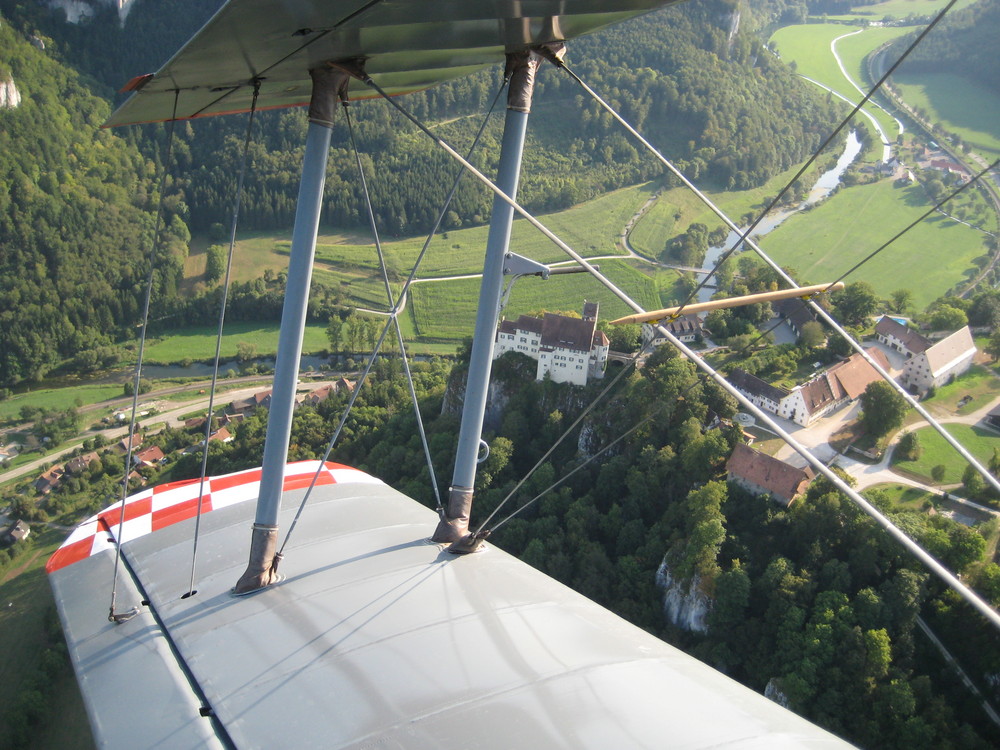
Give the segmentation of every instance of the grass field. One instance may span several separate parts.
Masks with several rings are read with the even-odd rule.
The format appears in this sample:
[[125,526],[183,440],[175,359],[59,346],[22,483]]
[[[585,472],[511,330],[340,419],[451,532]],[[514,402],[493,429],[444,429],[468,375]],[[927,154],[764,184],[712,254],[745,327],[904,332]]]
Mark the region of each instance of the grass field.
[[[931,474],[932,467],[943,464],[946,468],[943,484],[959,483],[968,464],[932,427],[917,428],[917,433],[922,450],[917,461],[899,461],[893,456],[892,465],[924,479],[929,484],[934,483]],[[1000,448],[1000,437],[994,432],[977,427],[961,424],[945,425],[946,430],[954,437],[978,460],[985,465],[993,455],[994,448]]]
[[[798,73],[818,81],[856,103],[862,96],[841,71],[831,50],[831,43],[839,37],[845,37],[837,43],[837,48],[847,70],[859,86],[863,86],[864,79],[858,73],[863,57],[883,43],[885,34],[854,33],[858,31],[842,24],[807,24],[788,26],[777,30],[772,36],[769,43],[772,49],[776,49],[785,63],[790,64],[794,62]],[[890,139],[899,133],[893,118],[881,109],[870,104],[864,109],[875,117]]]
[[[826,16],[831,19],[854,20],[868,21],[873,20],[880,20],[886,17],[897,18],[905,18],[912,15],[921,16],[927,16],[938,12],[947,4],[947,0],[888,0],[884,2],[872,5],[864,5],[853,8],[850,14]],[[972,4],[975,0],[960,0],[952,10],[957,10]]]
[[1000,155],[1000,97],[980,85],[965,78],[947,73],[931,74],[923,73],[916,77],[904,73],[893,76],[893,82],[905,101],[913,107],[925,109],[933,123],[940,123],[945,130],[956,134],[976,150],[991,158]]
[[[172,335],[163,337],[146,344],[146,363],[176,363],[185,359],[206,360],[214,358],[216,342],[216,326],[205,326],[186,329]],[[222,343],[222,358],[234,358],[237,354],[237,345],[244,342],[254,345],[258,356],[267,356],[275,354],[277,346],[279,323],[241,321],[227,324]],[[303,353],[315,353],[330,347],[323,324],[306,324],[303,348]]]
[[97,403],[123,395],[122,386],[118,384],[102,385],[81,385],[71,387],[42,389],[20,393],[0,402],[0,423],[13,419],[20,422],[19,413],[21,408],[26,406],[58,410],[63,410],[73,407]]
[[923,511],[927,502],[933,502],[937,497],[933,494],[912,486],[896,483],[875,484],[868,488],[881,490],[889,497],[893,504],[893,509],[897,511]]
[[[991,369],[975,364],[969,371],[953,382],[938,388],[935,396],[921,403],[932,415],[943,416],[963,416],[979,410],[992,403],[1000,394],[1000,378]],[[910,412],[906,421],[907,426],[924,420],[917,412]],[[958,402],[967,395],[971,399],[959,409]]]
[[[45,562],[66,536],[66,532],[35,525],[32,530],[33,546],[4,570],[0,581],[0,647],[4,654],[4,679],[0,681],[0,717],[12,706],[22,687],[23,676],[35,669],[44,645],[49,618],[53,616],[54,600],[44,572]],[[70,725],[76,730],[66,744],[49,745],[36,743],[34,747],[58,747],[76,750],[93,747],[88,723],[72,672],[67,664],[66,672],[48,696],[51,724]]]
[[[791,217],[766,237],[765,248],[777,262],[798,272],[798,280],[817,283],[834,280],[918,217],[929,207],[922,189],[917,186],[897,187],[890,180],[845,189],[814,209]],[[936,215],[923,221],[846,279],[847,282],[862,280],[869,282],[882,297],[904,287],[912,292],[914,308],[921,309],[973,273],[973,259],[986,254],[982,233]]]
[[[418,336],[436,339],[460,339],[473,333],[479,285],[478,279],[461,279],[449,281],[421,284],[415,287],[412,303]],[[580,311],[584,300],[601,302],[600,318],[605,319],[627,314],[630,310],[588,274],[575,276],[553,277],[546,281],[533,278],[521,279],[515,286],[509,305],[504,314],[509,320],[519,315],[541,311]],[[648,309],[656,309],[659,298],[655,281],[623,261],[607,260],[601,262],[601,270],[617,285],[628,290],[637,301]]]

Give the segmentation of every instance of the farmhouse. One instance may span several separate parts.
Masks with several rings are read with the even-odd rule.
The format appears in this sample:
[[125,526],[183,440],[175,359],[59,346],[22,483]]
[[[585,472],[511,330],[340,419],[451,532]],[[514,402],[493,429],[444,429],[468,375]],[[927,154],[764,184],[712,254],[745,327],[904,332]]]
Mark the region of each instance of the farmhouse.
[[271,389],[258,392],[245,399],[232,401],[227,408],[227,411],[232,414],[241,414],[246,415],[252,413],[258,408],[269,408],[271,399]]
[[[676,319],[662,322],[658,325],[661,325],[682,342],[688,343],[698,341],[707,334],[698,315],[682,315]],[[666,338],[660,334],[658,327],[648,323],[644,323],[641,328],[641,340],[644,346],[650,344],[658,346],[667,342]]]
[[33,484],[35,490],[42,494],[47,494],[59,485],[65,474],[63,466],[55,466],[42,474],[37,478]]
[[596,328],[599,307],[597,303],[586,302],[583,308],[583,315],[580,319],[548,313],[542,319],[522,314],[516,321],[502,320],[496,336],[494,359],[509,351],[516,351],[531,357],[537,361],[536,380],[543,380],[547,374],[554,382],[568,382],[578,385],[586,385],[589,380],[603,378],[609,351],[608,337]]
[[774,386],[739,368],[735,368],[727,378],[729,382],[759,408],[778,415],[781,403],[789,394],[789,390]]
[[727,464],[727,479],[750,492],[757,495],[769,495],[777,502],[786,507],[804,491],[815,475],[811,468],[799,469],[738,442]]
[[[760,408],[792,421],[802,426],[807,426],[844,405],[860,397],[868,384],[881,378],[878,372],[859,354],[854,354],[848,359],[838,363],[811,380],[790,390],[773,386],[758,378],[739,369],[734,369],[727,379],[736,388]],[[887,369],[889,364],[884,354],[876,348],[868,352],[883,369]]]
[[786,322],[797,338],[801,337],[803,327],[806,323],[816,321],[816,314],[800,298],[790,298],[773,303],[773,308],[776,315]]
[[912,329],[894,319],[884,315],[877,323],[875,330],[878,340],[882,343],[905,355],[907,359],[930,348],[931,342]]
[[918,392],[923,392],[932,387],[938,387],[947,383],[953,378],[966,372],[972,363],[976,350],[969,327],[965,326],[909,359],[904,366],[901,381],[904,386]]

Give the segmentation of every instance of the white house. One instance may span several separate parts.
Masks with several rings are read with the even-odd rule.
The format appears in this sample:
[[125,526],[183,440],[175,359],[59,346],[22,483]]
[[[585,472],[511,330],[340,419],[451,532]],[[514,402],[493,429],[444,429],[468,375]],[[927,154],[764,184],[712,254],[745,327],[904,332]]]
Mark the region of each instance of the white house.
[[[760,408],[792,421],[805,427],[860,397],[869,383],[880,379],[878,372],[858,353],[836,364],[809,381],[790,390],[773,386],[760,379],[736,368],[726,379]],[[870,349],[869,353],[883,369],[888,369],[888,362],[884,354],[878,349]]]
[[[698,315],[683,315],[673,320],[666,320],[659,323],[682,342],[688,343],[697,341],[707,334]],[[641,340],[644,346],[651,342],[653,346],[659,346],[667,342],[666,338],[659,333],[658,327],[649,323],[644,323],[641,327]]]
[[901,381],[905,387],[920,392],[946,384],[951,378],[965,373],[969,368],[977,351],[969,327],[965,326],[912,357],[904,365]]
[[542,380],[548,374],[554,382],[568,382],[578,385],[586,385],[589,380],[603,378],[609,351],[608,337],[596,328],[599,307],[598,303],[586,302],[583,308],[583,315],[580,319],[548,313],[542,319],[523,315],[515,321],[502,320],[497,332],[494,359],[509,351],[519,351],[537,361],[536,380]]
[[909,327],[888,316],[884,316],[877,322],[875,330],[878,340],[882,343],[905,355],[908,359],[927,350],[931,345],[930,341]]

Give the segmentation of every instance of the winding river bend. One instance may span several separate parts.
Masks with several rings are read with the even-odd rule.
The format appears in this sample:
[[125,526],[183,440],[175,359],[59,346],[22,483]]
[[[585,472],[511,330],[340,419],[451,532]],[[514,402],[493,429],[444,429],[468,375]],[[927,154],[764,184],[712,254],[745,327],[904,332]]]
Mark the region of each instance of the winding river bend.
[[[862,145],[853,129],[849,134],[843,151],[833,168],[822,174],[810,190],[805,200],[795,206],[774,211],[763,219],[754,231],[752,238],[756,239],[770,233],[791,215],[810,208],[830,195],[839,184],[844,173],[861,151]],[[741,232],[730,231],[722,245],[709,247],[701,270],[706,273],[710,272],[723,254],[737,242],[745,228],[741,228]],[[707,301],[716,290],[706,285],[698,293],[698,301]]]

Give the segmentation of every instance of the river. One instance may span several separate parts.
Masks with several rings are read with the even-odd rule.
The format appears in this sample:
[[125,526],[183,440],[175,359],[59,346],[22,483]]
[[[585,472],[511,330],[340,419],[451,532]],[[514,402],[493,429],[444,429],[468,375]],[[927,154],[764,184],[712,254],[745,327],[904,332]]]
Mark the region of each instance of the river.
[[[752,237],[756,239],[770,233],[791,215],[810,208],[830,195],[839,184],[845,171],[861,152],[862,144],[852,129],[847,138],[844,150],[833,168],[823,173],[809,191],[805,200],[795,206],[774,211],[767,215],[754,230]],[[730,231],[722,245],[709,247],[703,265],[703,270],[708,271],[712,270],[722,254],[737,242],[745,228],[741,228],[740,232]],[[707,285],[699,291],[698,301],[708,301],[716,289]]]

